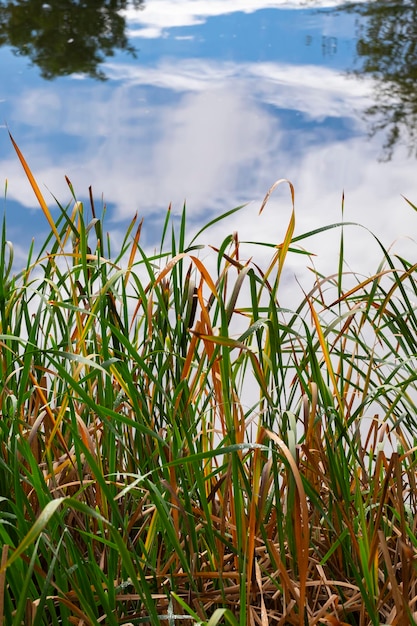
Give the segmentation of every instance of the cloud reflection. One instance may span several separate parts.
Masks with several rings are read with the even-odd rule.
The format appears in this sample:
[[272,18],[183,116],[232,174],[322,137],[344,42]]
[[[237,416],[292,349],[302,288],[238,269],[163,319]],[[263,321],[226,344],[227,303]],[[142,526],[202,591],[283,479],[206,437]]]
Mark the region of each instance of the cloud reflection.
[[180,4],[175,0],[153,0],[146,4],[143,11],[139,12],[128,9],[123,12],[130,26],[129,37],[154,38],[162,38],[167,30],[177,27],[192,26],[204,23],[208,18],[240,12],[251,13],[264,9],[310,9],[336,7],[341,5],[339,0],[237,0],[231,2],[224,2],[224,0],[183,0]]
[[[175,65],[166,61],[154,67],[110,65],[105,69],[118,84],[93,85],[79,82],[78,91],[73,91],[69,82],[62,94],[51,93],[43,86],[27,91],[17,100],[13,109],[13,124],[29,119],[38,134],[32,146],[27,139],[24,149],[28,159],[35,165],[39,178],[55,191],[57,182],[67,173],[77,190],[87,189],[90,184],[106,194],[107,200],[114,205],[116,218],[126,218],[137,209],[146,213],[157,211],[172,201],[177,212],[186,198],[191,212],[198,214],[209,209],[228,208],[225,204],[247,201],[265,190],[277,175],[287,177],[294,156],[298,159],[312,141],[317,129],[309,126],[332,116],[346,118],[347,132],[354,135],[357,127],[356,111],[367,105],[370,89],[364,82],[352,81],[327,68],[293,67],[276,64],[225,65],[207,61],[186,60]],[[55,149],[54,164],[51,168],[51,149],[55,134],[66,134],[64,154]],[[30,206],[33,202],[24,185],[10,191],[23,205]],[[331,131],[324,129],[319,141],[334,142]],[[281,113],[290,109],[292,118],[283,120]],[[56,193],[66,190],[63,182]],[[158,96],[161,89],[165,91],[163,99]]]
[[[255,217],[264,193],[277,178],[290,178],[296,187],[297,233],[340,220],[341,193],[346,192],[346,219],[365,223],[388,243],[398,234],[412,232],[415,218],[400,197],[401,192],[416,200],[417,190],[414,184],[414,164],[399,156],[384,168],[376,159],[380,149],[376,142],[368,142],[359,114],[368,105],[373,83],[348,78],[330,69],[278,64],[218,64],[213,61],[184,60],[175,62],[164,61],[153,67],[109,64],[106,70],[112,78],[111,82],[97,86],[84,81],[64,83],[59,94],[49,92],[46,85],[26,89],[14,102],[11,126],[30,123],[31,130],[21,147],[41,187],[47,186],[64,204],[71,198],[63,176],[69,176],[77,192],[86,196],[90,184],[98,197],[103,191],[106,202],[112,207],[112,227],[117,230],[119,221],[131,218],[136,211],[147,218],[145,232],[164,217],[167,206],[172,201],[174,212],[180,213],[185,199],[191,220],[197,221],[246,201],[254,201],[237,222],[219,226],[215,235],[222,239],[226,229],[239,230],[242,238],[281,242],[289,213],[289,194],[284,190],[274,194],[265,216]],[[9,179],[9,195],[26,207],[34,207],[34,199],[15,156],[0,161],[0,167]],[[353,237],[350,252],[365,261],[372,254],[367,235],[362,231]],[[338,239],[326,239],[326,256],[337,255]],[[291,260],[295,272],[306,257]]]

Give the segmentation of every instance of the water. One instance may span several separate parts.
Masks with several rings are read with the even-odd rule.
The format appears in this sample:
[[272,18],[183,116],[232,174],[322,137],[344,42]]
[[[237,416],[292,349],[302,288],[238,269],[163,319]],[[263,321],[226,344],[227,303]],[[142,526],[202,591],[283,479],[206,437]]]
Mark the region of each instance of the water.
[[[212,239],[218,241],[234,229],[244,238],[281,242],[291,210],[289,191],[283,186],[275,192],[263,216],[256,217],[263,196],[277,178],[289,178],[296,188],[297,234],[341,219],[341,197],[345,193],[345,220],[361,222],[388,244],[400,237],[399,250],[410,249],[406,239],[417,230],[416,216],[400,195],[417,202],[416,161],[406,140],[397,142],[387,160],[384,130],[370,138],[371,117],[365,112],[378,101],[376,76],[360,73],[365,59],[357,54],[357,39],[371,18],[317,2],[304,2],[197,0],[147,0],[140,11],[130,5],[124,10],[126,43],[137,51],[117,50],[95,69],[107,77],[103,82],[79,72],[44,80],[40,66],[6,45],[0,48],[0,120],[4,120],[25,156],[53,212],[58,215],[53,195],[65,205],[72,199],[64,178],[67,174],[81,200],[87,199],[90,184],[99,207],[102,199],[108,208],[108,228],[116,243],[135,212],[145,217],[143,246],[153,246],[170,202],[174,214],[180,214],[185,200],[190,222],[195,229],[204,221],[241,203],[250,202],[241,217],[214,229]],[[6,206],[9,239],[13,241],[18,257],[24,260],[31,236],[41,239],[48,228],[15,154],[4,125],[0,130],[0,184],[8,183]],[[347,231],[346,245],[350,262],[364,272],[375,270],[380,254],[379,246],[364,229],[352,228]],[[324,270],[334,268],[339,235],[316,238],[312,248]],[[56,35],[66,45],[67,71],[76,55],[69,55],[68,46],[81,46],[87,35],[75,39],[70,28]],[[291,260],[295,274],[304,258]]]

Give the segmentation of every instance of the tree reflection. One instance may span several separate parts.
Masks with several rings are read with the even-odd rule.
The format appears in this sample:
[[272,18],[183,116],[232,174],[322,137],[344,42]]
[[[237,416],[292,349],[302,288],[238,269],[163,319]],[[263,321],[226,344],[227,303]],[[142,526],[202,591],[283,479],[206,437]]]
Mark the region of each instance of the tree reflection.
[[125,18],[119,13],[129,5],[139,8],[143,5],[143,0],[48,0],[16,0],[4,2],[0,0],[0,45],[10,45],[16,54],[28,56],[32,62],[40,68],[41,74],[45,79],[52,79],[59,76],[81,73],[99,79],[104,79],[105,75],[99,67],[106,57],[112,56],[117,48],[134,54],[134,49],[129,44],[125,32]]
[[371,133],[385,132],[385,138],[383,158],[389,160],[392,156],[397,143],[406,143],[410,153],[417,157],[417,91],[416,87],[417,71],[417,0],[380,0],[376,2],[351,5],[348,10],[358,11],[364,18],[359,29],[357,47],[357,53],[362,67],[354,73],[372,76],[376,81],[375,104],[366,111],[371,121]]

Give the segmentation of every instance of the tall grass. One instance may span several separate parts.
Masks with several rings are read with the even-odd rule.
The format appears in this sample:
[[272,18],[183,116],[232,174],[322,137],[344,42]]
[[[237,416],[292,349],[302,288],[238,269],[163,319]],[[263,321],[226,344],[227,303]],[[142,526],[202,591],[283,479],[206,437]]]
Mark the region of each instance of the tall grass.
[[[75,200],[54,220],[24,158],[13,142],[51,230],[43,246],[29,249],[27,263],[17,275],[4,219],[0,247],[0,539],[2,547],[0,574],[0,626],[160,624],[341,625],[415,624],[417,619],[416,382],[417,329],[415,264],[389,254],[380,242],[382,263],[366,280],[344,275],[342,226],[325,227],[340,236],[340,261],[333,276],[315,275],[308,295],[301,292],[299,306],[278,301],[279,284],[288,255],[300,254],[315,232],[294,237],[294,208],[282,243],[252,244],[251,259],[244,258],[237,233],[200,255],[199,237],[225,216],[220,216],[189,241],[185,208],[178,226],[167,212],[159,250],[150,256],[141,248],[141,224],[134,217],[119,248],[114,251],[92,200],[88,210]],[[267,249],[271,260],[263,267],[260,260]]]

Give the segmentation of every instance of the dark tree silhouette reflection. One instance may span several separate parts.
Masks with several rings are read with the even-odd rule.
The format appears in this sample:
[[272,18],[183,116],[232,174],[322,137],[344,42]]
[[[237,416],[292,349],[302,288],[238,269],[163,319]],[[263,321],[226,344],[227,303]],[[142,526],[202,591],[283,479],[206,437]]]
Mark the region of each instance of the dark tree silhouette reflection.
[[130,5],[140,9],[144,0],[16,0],[5,2],[0,0],[0,45],[10,45],[16,54],[24,55],[40,68],[42,77],[49,79],[75,73],[81,73],[97,79],[105,79],[105,75],[99,65],[108,57],[112,56],[117,49],[134,54],[134,48],[129,45],[125,32],[125,20],[120,11]]
[[354,72],[359,75],[370,76],[376,80],[375,95],[375,104],[366,111],[371,127],[371,134],[385,132],[383,159],[390,160],[397,144],[406,144],[410,155],[417,156],[417,29],[417,0],[379,0],[349,6],[346,10],[358,12],[362,17],[358,30],[357,53],[361,67]]

